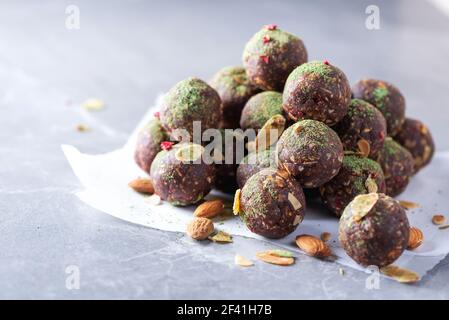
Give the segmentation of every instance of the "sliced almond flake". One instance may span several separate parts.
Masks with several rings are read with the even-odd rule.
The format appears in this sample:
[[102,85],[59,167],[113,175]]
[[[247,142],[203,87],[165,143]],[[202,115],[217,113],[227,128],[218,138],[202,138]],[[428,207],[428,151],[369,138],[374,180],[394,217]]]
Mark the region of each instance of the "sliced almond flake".
[[449,225],[443,225],[445,226],[440,226],[439,229],[442,230],[449,229]]
[[280,257],[273,255],[272,255],[267,252],[260,252],[255,255],[258,259],[267,263],[283,266],[285,266],[292,265],[294,262],[294,258],[290,257]]
[[350,204],[353,215],[353,219],[354,221],[358,221],[362,220],[364,216],[368,214],[377,202],[379,197],[380,196],[376,193],[368,193],[370,194],[365,194],[356,196],[352,202]]
[[378,189],[378,187],[376,182],[370,175],[365,182],[365,186],[369,193],[377,193]]
[[407,210],[417,208],[421,206],[417,203],[412,202],[403,200],[399,200],[399,204],[405,209]]
[[223,231],[220,231],[215,234],[216,235],[210,236],[209,235],[208,239],[214,242],[223,243],[232,243],[232,236],[229,234]]
[[304,218],[300,215],[296,215],[294,221],[293,220],[293,225],[295,226],[301,223],[303,219]]
[[368,157],[370,153],[370,144],[367,140],[363,139],[360,139],[357,144],[361,154],[364,157]]
[[389,265],[380,269],[381,272],[399,282],[404,283],[414,283],[420,280],[420,277],[416,272],[393,265]]
[[83,102],[82,107],[87,110],[90,111],[97,111],[103,109],[105,105],[104,101],[95,98],[91,98]]
[[331,238],[331,233],[327,232],[323,232],[320,237],[323,242],[326,242],[330,240]]
[[275,115],[268,120],[266,122],[263,126],[259,131],[254,142],[255,142],[255,148],[259,151],[265,150],[278,141],[279,138],[283,132],[285,128],[286,120],[283,116],[278,114],[279,115]]
[[280,249],[275,249],[266,251],[268,253],[275,256],[280,257],[290,257],[290,258],[294,257],[293,253],[289,251]]
[[446,219],[444,215],[434,215],[432,218],[432,223],[436,225],[443,225],[445,223]]
[[288,193],[288,200],[292,206],[294,210],[298,210],[298,209],[302,208],[302,204],[300,202],[292,193]]
[[251,260],[247,259],[244,257],[238,254],[236,254],[234,260],[235,264],[243,267],[249,267],[254,265],[254,264]]
[[197,144],[191,143],[190,143],[178,148],[178,149],[175,154],[175,158],[179,161],[184,162],[194,162],[201,158],[205,150],[203,146]]
[[154,194],[148,197],[147,197],[145,201],[151,205],[153,206],[157,206],[161,204],[162,202],[162,201],[159,195]]
[[239,214],[241,209],[240,205],[241,189],[237,189],[234,197],[233,210],[234,215],[238,215]]

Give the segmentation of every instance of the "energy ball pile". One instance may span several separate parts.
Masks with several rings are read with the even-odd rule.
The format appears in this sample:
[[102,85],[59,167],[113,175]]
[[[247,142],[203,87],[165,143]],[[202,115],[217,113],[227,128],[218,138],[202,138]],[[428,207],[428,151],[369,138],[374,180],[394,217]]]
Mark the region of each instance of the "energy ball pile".
[[[343,70],[326,60],[309,62],[306,47],[300,38],[273,25],[267,25],[251,37],[243,51],[243,66],[226,67],[220,70],[207,82],[193,77],[181,81],[169,90],[164,99],[160,110],[138,135],[134,161],[149,174],[155,195],[176,206],[186,206],[202,202],[195,212],[196,220],[189,225],[188,233],[196,240],[209,238],[214,229],[211,212],[223,210],[223,204],[203,200],[212,188],[235,195],[233,210],[253,233],[269,238],[282,238],[295,231],[303,220],[307,201],[318,197],[333,217],[340,218],[339,239],[347,254],[361,265],[387,266],[397,259],[407,247],[410,227],[404,209],[392,198],[402,193],[413,176],[431,161],[435,147],[430,131],[421,121],[407,118],[405,98],[397,87],[383,80],[366,79],[356,82],[352,87]],[[234,163],[212,162],[206,150],[208,142],[194,140],[195,122],[200,125],[200,134],[216,128],[224,148],[217,158],[232,158]],[[306,251],[315,243],[317,256],[329,256],[330,251],[320,240],[305,236],[297,237],[297,245]],[[224,143],[227,129],[253,130],[254,136],[244,135],[230,144]],[[262,134],[274,129],[273,119],[282,119],[283,125],[275,140],[270,136],[270,143],[261,143]],[[246,147],[241,157],[236,157],[238,141]],[[223,233],[212,240],[223,239]]]

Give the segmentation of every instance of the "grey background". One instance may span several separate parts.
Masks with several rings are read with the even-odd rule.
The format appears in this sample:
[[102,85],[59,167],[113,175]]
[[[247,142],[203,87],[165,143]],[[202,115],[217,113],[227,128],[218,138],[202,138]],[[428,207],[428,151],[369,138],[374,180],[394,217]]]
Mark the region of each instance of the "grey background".
[[[264,24],[275,23],[303,38],[311,59],[327,59],[344,70],[352,82],[364,76],[378,77],[396,83],[407,97],[408,114],[422,119],[431,127],[439,150],[448,149],[447,108],[449,62],[449,18],[425,1],[218,1],[2,1],[0,8],[0,298],[7,298],[283,298],[370,298],[449,298],[449,258],[445,259],[418,284],[409,286],[382,279],[380,290],[365,290],[366,274],[348,269],[344,276],[339,275],[338,265],[301,256],[296,265],[285,269],[260,263],[248,270],[232,265],[235,252],[254,253],[264,245],[253,240],[238,238],[230,245],[197,245],[181,234],[162,232],[124,223],[84,205],[72,194],[81,188],[60,151],[60,143],[73,144],[84,152],[101,153],[120,147],[157,95],[187,76],[194,75],[207,79],[222,66],[239,64],[243,45]],[[381,11],[381,30],[369,32],[365,27],[365,9],[368,4],[377,4]],[[81,30],[65,29],[65,8],[69,3],[79,6],[81,14]],[[80,110],[80,103],[90,97],[99,97],[108,104],[104,111],[85,115]],[[78,265],[81,273],[81,289],[67,291],[65,268],[69,265]],[[79,133],[74,128],[80,123],[91,125],[92,132]]]

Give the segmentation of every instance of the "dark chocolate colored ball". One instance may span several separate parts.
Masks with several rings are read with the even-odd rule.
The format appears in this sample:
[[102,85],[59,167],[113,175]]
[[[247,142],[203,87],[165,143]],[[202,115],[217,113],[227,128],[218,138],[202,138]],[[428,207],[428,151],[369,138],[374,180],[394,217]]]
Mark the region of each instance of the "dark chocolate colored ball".
[[380,164],[384,173],[386,184],[386,194],[393,197],[398,195],[404,191],[409,183],[414,171],[414,160],[410,152],[390,137],[388,137],[385,141],[383,149],[380,151],[378,161]]
[[281,30],[275,26],[271,25],[265,27],[254,35],[245,46],[243,54],[243,63],[247,71],[249,81],[258,87],[264,90],[272,90],[282,92],[285,82],[288,76],[293,69],[307,61],[307,51],[302,41],[296,36]]
[[269,168],[261,171],[250,177],[241,191],[240,200],[240,217],[251,231],[264,237],[277,239],[284,237],[294,231],[303,220],[305,209],[305,198],[301,187],[298,182],[294,179],[285,171],[279,171],[275,169]]
[[320,187],[320,191],[323,202],[331,212],[340,217],[345,208],[357,195],[375,192],[384,193],[386,189],[385,181],[383,172],[379,164],[373,160],[353,155],[349,155],[344,157],[342,166],[337,175],[330,181]]
[[333,178],[338,172],[341,166],[343,159],[343,147],[337,134],[330,128],[321,122],[313,120],[301,120],[284,131],[277,144],[277,148],[278,164],[280,168],[284,168],[292,174],[300,183],[305,188],[312,188],[319,187]]
[[435,151],[435,145],[431,133],[425,124],[418,120],[407,118],[406,119],[399,132],[395,137],[395,140],[408,150],[412,155],[414,159],[414,171],[416,172],[428,164],[429,164]]
[[155,193],[165,200],[176,206],[184,206],[196,203],[205,197],[210,191],[215,181],[215,175],[216,173],[214,164],[207,164],[204,160],[204,148],[200,145],[189,143],[181,143],[174,146],[169,150],[163,150],[158,153],[151,166],[150,177],[152,181]]
[[148,173],[150,172],[150,168],[153,161],[158,152],[161,151],[160,143],[164,141],[169,140],[169,138],[165,131],[162,127],[159,120],[157,118],[153,118],[139,133],[137,139],[137,143],[135,151],[134,156],[135,161],[141,169]]
[[387,123],[387,131],[389,136],[395,136],[399,131],[405,119],[405,99],[401,92],[396,87],[389,83],[384,81],[372,79],[366,79],[358,81],[353,87],[352,90],[354,98],[363,100],[368,102],[381,111],[385,118]]
[[250,98],[245,105],[241,114],[240,127],[245,130],[248,129],[254,129],[256,130],[262,128],[265,123],[271,118],[276,115],[283,115],[282,102],[282,96],[280,93],[272,91],[266,91],[257,94]]
[[193,125],[194,121],[200,122],[201,126],[201,134],[206,130],[210,128],[218,128],[222,117],[222,110],[220,97],[216,91],[205,82],[197,78],[188,78],[176,84],[164,97],[160,114],[160,120],[163,126],[170,134],[174,139],[181,140],[178,134],[177,130],[185,130],[190,136],[192,142],[193,132]]
[[242,67],[225,67],[215,74],[210,82],[211,87],[215,89],[219,95],[221,99],[223,107],[223,116],[221,124],[221,128],[228,128],[230,129],[239,128],[239,123],[242,110],[248,99],[259,91],[256,87],[249,82],[246,74],[246,70]]
[[313,61],[302,65],[296,68],[289,76],[286,82],[283,94],[283,107],[288,117],[296,121],[303,119],[311,119],[323,122],[331,126],[335,124],[343,118],[347,112],[351,97],[351,92],[350,85],[344,73],[336,67],[326,62],[318,61]]
[[247,155],[241,162],[238,167],[237,172],[237,182],[240,188],[242,189],[246,182],[251,176],[260,171],[267,168],[271,167],[276,168],[276,154],[275,150],[271,149],[267,149],[262,151],[257,152],[253,152]]
[[381,112],[370,104],[362,100],[354,99],[350,103],[347,115],[336,125],[334,129],[338,133],[345,150],[359,152],[358,142],[363,139],[367,141],[370,145],[370,152],[369,157],[375,159],[382,148],[387,134],[386,122]]
[[382,194],[372,193],[358,196],[345,208],[339,224],[339,239],[345,251],[354,261],[363,266],[373,266],[383,267],[391,264],[401,255],[408,245],[410,228],[406,213],[399,203],[394,199]]

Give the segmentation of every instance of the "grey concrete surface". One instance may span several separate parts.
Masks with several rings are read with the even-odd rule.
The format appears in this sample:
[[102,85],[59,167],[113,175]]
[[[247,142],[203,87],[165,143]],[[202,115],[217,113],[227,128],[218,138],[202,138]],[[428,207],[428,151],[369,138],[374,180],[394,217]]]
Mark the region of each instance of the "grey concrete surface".
[[[404,285],[381,279],[380,290],[366,290],[365,285],[366,274],[348,269],[343,277],[338,273],[339,265],[302,257],[294,267],[282,269],[262,263],[251,269],[236,268],[232,263],[235,252],[254,252],[264,245],[256,241],[240,238],[230,245],[196,245],[182,234],[162,232],[133,225],[114,219],[83,204],[73,194],[81,188],[59,149],[62,143],[73,144],[85,152],[100,153],[120,147],[158,93],[187,76],[194,75],[207,79],[222,66],[239,64],[244,43],[262,24],[275,23],[303,38],[311,59],[327,59],[344,70],[352,82],[364,76],[378,77],[396,83],[407,97],[408,114],[423,119],[432,129],[439,150],[449,149],[447,101],[449,90],[449,18],[425,1],[264,1],[14,1],[1,0],[0,9],[0,298],[75,298],[127,298],[316,299],[449,298],[449,258],[445,259],[416,285]],[[381,30],[370,31],[365,28],[365,7],[373,3],[380,7]],[[65,29],[65,7],[73,3],[80,8],[81,30]],[[80,111],[80,103],[90,97],[99,97],[107,103],[107,109],[87,116]],[[66,289],[66,268],[71,264],[80,268],[80,290]],[[74,128],[79,123],[91,125],[92,132],[79,133]]]

